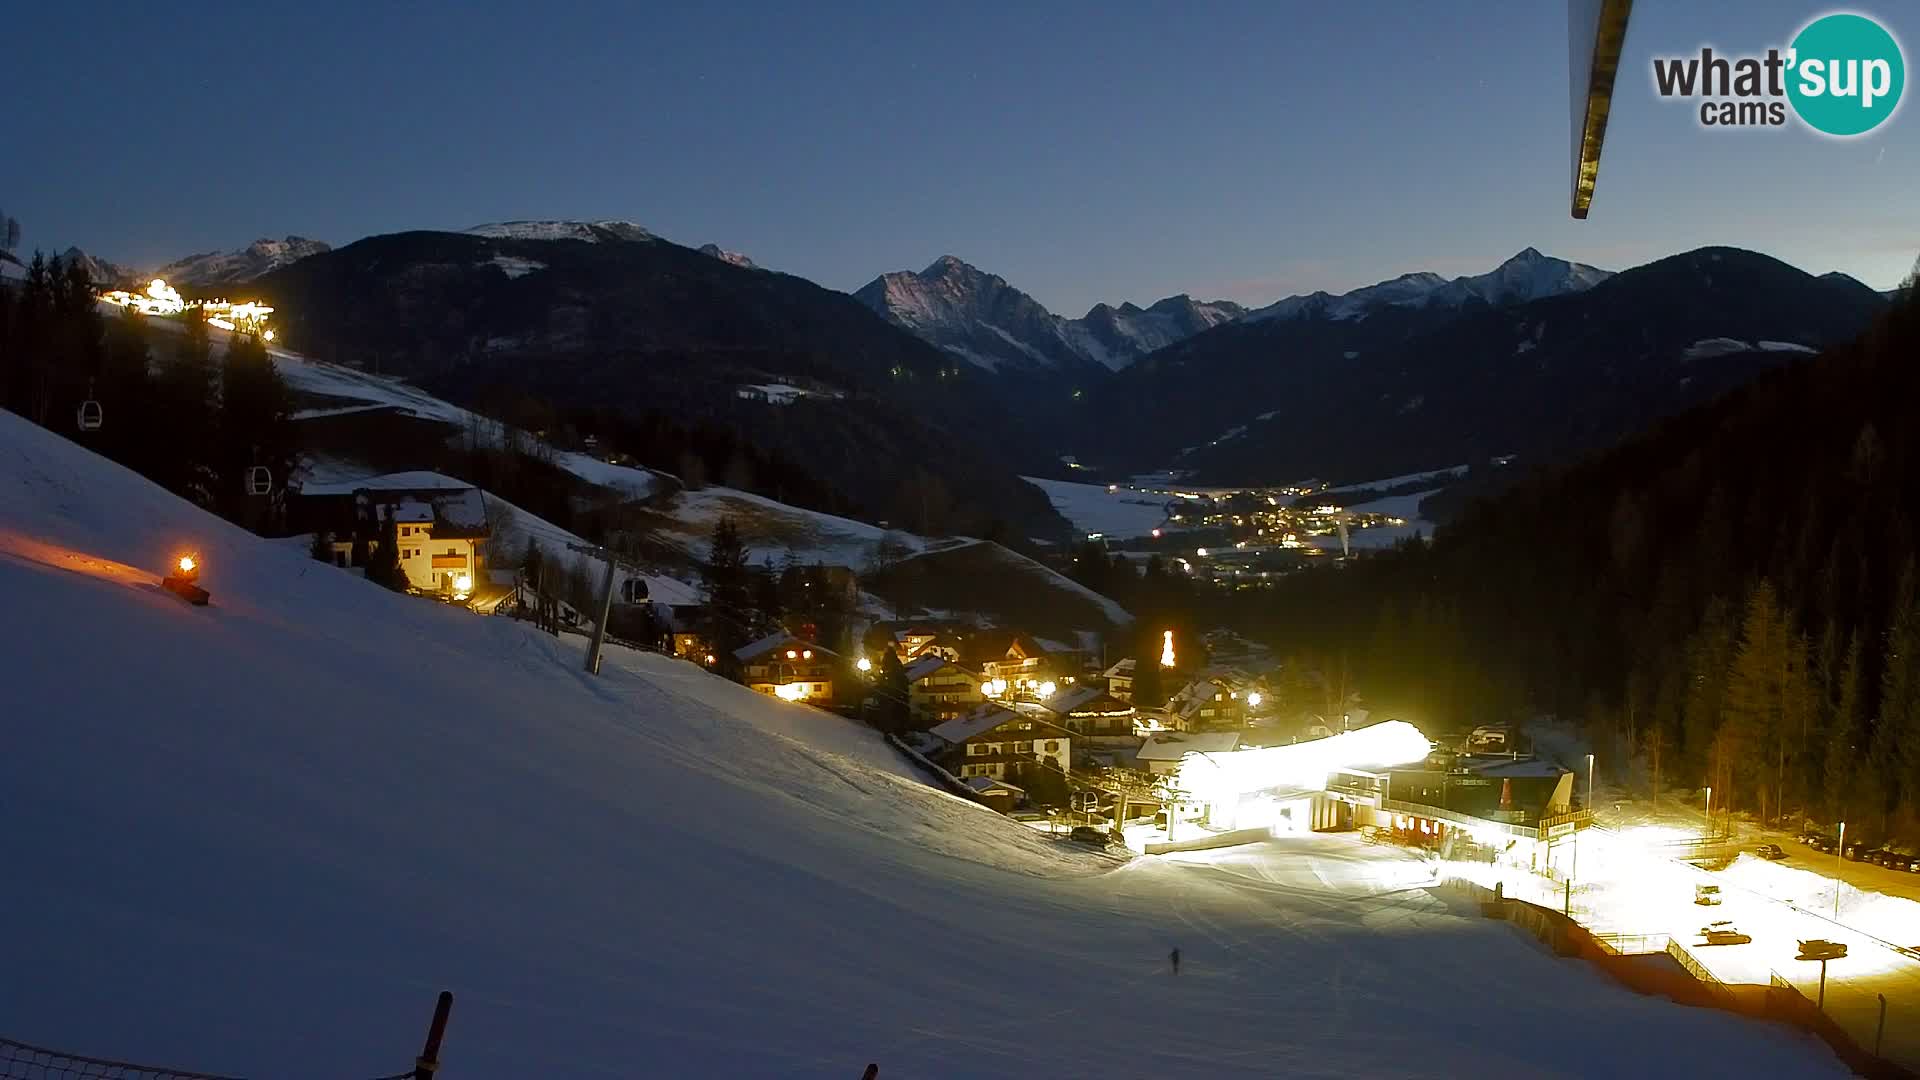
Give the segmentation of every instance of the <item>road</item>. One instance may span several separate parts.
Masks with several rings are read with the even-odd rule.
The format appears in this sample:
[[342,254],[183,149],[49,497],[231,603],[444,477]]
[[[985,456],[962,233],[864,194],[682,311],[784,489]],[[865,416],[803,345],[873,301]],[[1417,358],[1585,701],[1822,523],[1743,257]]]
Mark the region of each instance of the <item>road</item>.
[[[1857,889],[1920,902],[1920,873],[1892,871],[1871,864],[1839,860],[1830,854],[1823,855],[1796,841],[1797,831],[1768,828],[1736,817],[1731,825],[1734,839],[1745,851],[1765,842],[1777,843],[1787,854],[1786,865],[1817,873],[1830,879],[1836,877]],[[1690,800],[1677,801],[1668,796],[1653,804],[1644,799],[1607,798],[1620,792],[1602,783],[1596,806],[1596,823],[1621,831],[1633,829],[1669,829],[1676,836],[1702,836],[1707,828],[1702,806]],[[1715,810],[1714,829],[1724,833],[1728,827],[1726,817]],[[1920,925],[1916,925],[1916,942],[1920,945]]]

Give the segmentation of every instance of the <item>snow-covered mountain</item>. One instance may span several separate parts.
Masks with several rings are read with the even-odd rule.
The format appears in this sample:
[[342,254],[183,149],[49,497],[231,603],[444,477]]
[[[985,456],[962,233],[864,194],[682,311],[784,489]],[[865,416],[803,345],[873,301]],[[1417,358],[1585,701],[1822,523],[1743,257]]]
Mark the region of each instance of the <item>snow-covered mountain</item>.
[[1144,309],[1128,303],[1117,308],[1100,303],[1079,320],[1057,316],[1001,277],[983,271],[949,254],[920,272],[902,271],[883,274],[853,295],[893,323],[954,354],[988,370],[1034,368],[1066,371],[1095,365],[1112,370],[1122,369],[1147,353],[1239,316],[1243,309],[1227,301],[1197,302],[1184,295],[1167,298]]
[[1342,320],[1362,317],[1371,310],[1388,305],[1419,307],[1460,308],[1475,304],[1499,307],[1556,295],[1583,291],[1613,276],[1611,271],[1547,256],[1530,246],[1487,273],[1448,279],[1431,272],[1411,273],[1335,296],[1323,291],[1289,297],[1246,315],[1247,322],[1312,317]]
[[1230,301],[1196,301],[1184,293],[1158,301],[1144,309],[1127,302],[1116,308],[1103,303],[1095,305],[1083,318],[1063,321],[1070,340],[1095,360],[1117,371],[1148,353],[1183,340],[1212,327],[1241,317],[1246,309]]
[[637,223],[621,220],[581,221],[553,220],[518,220],[477,225],[465,230],[469,234],[493,238],[537,240],[578,240],[592,243],[614,241],[648,242],[659,238],[653,233]]
[[119,285],[130,281],[138,275],[131,269],[91,255],[76,247],[70,247],[58,257],[65,263],[77,262],[86,269],[89,277],[96,285]]
[[282,239],[260,238],[242,249],[231,251],[211,251],[188,256],[155,269],[152,274],[176,285],[201,286],[246,282],[310,256],[331,250],[326,242],[290,235]]
[[709,243],[697,248],[701,253],[717,258],[726,263],[748,269],[759,269],[758,265],[748,256],[738,252],[730,251],[720,248],[717,244]]

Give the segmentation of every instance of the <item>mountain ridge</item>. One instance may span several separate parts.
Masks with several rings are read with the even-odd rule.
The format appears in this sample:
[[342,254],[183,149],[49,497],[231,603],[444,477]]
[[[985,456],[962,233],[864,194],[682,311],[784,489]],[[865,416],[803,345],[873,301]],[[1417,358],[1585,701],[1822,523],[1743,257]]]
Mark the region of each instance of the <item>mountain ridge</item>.
[[935,259],[924,271],[892,271],[877,277],[852,295],[890,322],[985,370],[1018,369],[1072,373],[1118,370],[1156,350],[1243,315],[1245,309],[1230,301],[1196,301],[1185,293],[1165,298],[1143,308],[1126,301],[1117,306],[1099,302],[1078,320],[1057,315],[1002,278],[948,254]]

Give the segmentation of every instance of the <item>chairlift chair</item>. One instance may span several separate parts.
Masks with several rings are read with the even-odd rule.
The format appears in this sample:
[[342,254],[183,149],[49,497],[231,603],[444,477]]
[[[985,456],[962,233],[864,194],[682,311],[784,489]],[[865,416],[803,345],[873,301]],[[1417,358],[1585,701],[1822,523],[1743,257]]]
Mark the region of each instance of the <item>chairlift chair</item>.
[[272,477],[269,469],[264,466],[256,465],[249,468],[246,479],[246,493],[253,496],[264,496],[270,494],[272,487]]
[[77,410],[77,427],[84,432],[98,431],[102,426],[103,420],[102,407],[98,401],[90,398],[81,403]]

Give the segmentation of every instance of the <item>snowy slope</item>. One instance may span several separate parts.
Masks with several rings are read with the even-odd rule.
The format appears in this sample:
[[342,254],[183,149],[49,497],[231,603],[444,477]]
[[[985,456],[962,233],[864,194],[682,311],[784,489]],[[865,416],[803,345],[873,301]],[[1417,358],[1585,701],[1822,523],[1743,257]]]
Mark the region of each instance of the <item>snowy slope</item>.
[[1166,495],[1142,492],[1125,486],[1110,491],[1107,486],[1032,477],[1022,477],[1046,493],[1054,508],[1081,533],[1099,533],[1110,539],[1121,540],[1146,536],[1167,521],[1166,505],[1174,499]]
[[[443,422],[488,439],[502,438],[501,425],[491,419],[444,401],[399,379],[311,359],[275,345],[267,348],[284,380],[293,389],[339,400],[324,407],[295,412],[296,420],[390,408],[412,416]],[[585,481],[636,498],[646,498],[672,483],[644,468],[615,465],[583,453],[549,448],[555,465]],[[352,468],[337,469],[335,463],[321,462],[309,478],[324,483],[353,478],[365,471]],[[172,333],[180,332],[184,325],[171,319],[151,319],[147,325]],[[229,332],[209,326],[209,338],[223,347]],[[119,308],[110,308],[107,313],[118,315]]]
[[[577,643],[392,594],[240,532],[44,431],[0,412],[0,586],[26,618],[3,623],[11,724],[0,776],[11,824],[0,948],[23,977],[0,982],[5,1034],[44,1045],[235,1074],[334,1078],[402,1068],[417,1048],[423,1012],[442,985],[459,995],[445,1053],[447,1076],[848,1076],[875,1060],[887,1076],[1843,1075],[1829,1053],[1789,1031],[1635,996],[1422,889],[1423,865],[1337,837],[1126,865],[1077,852],[920,783],[872,733],[831,716],[749,693],[683,663],[614,650],[600,679],[579,673]],[[202,553],[215,606],[192,610],[150,587],[154,566],[189,542]],[[1150,1029],[1114,1021],[1115,1002],[1157,1002]],[[1177,943],[1188,961],[1176,987],[1162,958]],[[1560,1026],[1580,1024],[1577,1051]]]
[[[581,537],[490,492],[480,489],[488,508],[489,522],[494,529],[489,540],[490,565],[496,569],[510,569],[527,549],[528,540],[536,540],[547,554],[568,563],[590,557],[571,551],[569,546],[591,546]],[[304,494],[350,494],[360,489],[407,489],[464,488],[473,486],[461,479],[423,470],[398,473],[330,476],[319,482],[310,478],[300,487]],[[623,567],[615,570],[615,589],[628,578],[637,577],[647,582],[649,600],[663,604],[690,605],[702,602],[701,589],[687,582],[661,574],[635,574]]]

